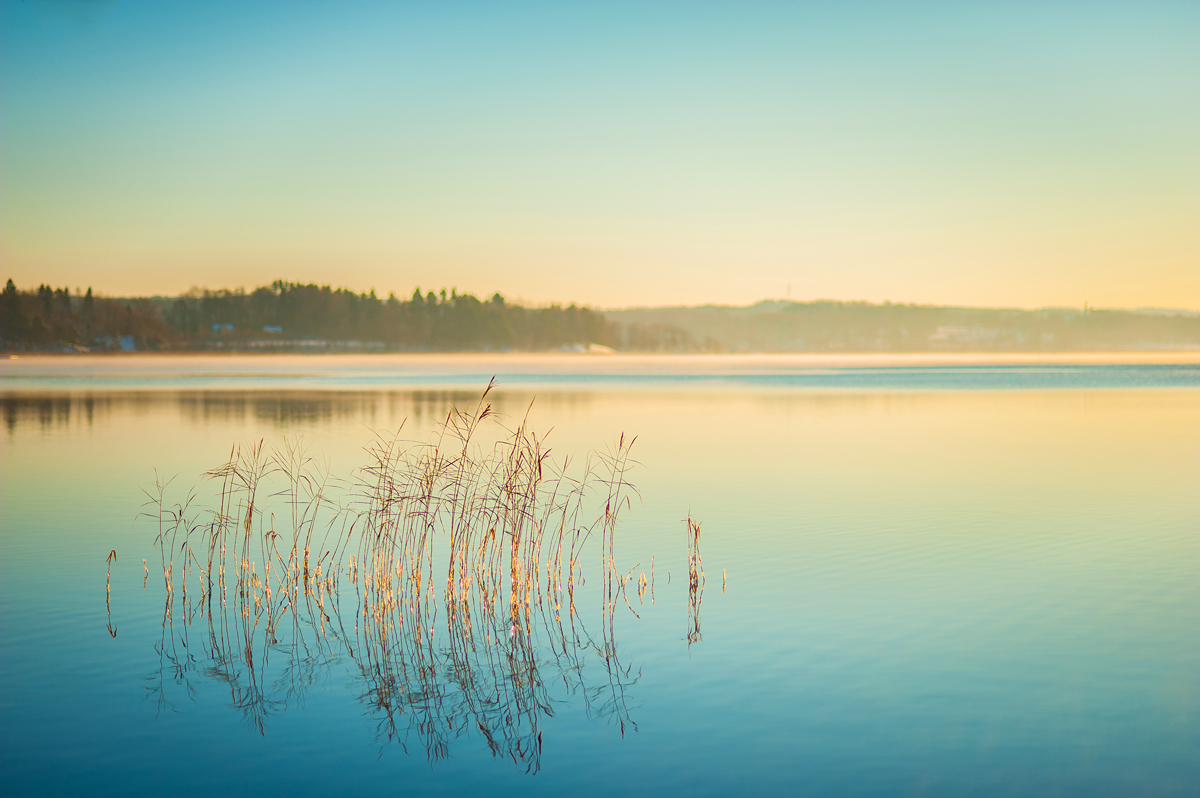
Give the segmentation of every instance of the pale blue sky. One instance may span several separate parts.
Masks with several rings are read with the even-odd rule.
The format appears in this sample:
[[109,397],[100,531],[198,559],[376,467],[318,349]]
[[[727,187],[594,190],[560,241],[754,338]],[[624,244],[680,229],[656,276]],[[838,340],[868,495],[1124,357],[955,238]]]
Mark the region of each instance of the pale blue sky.
[[279,277],[409,293],[416,286],[605,305],[750,302],[766,297],[827,298],[1025,306],[1200,306],[1200,3],[391,3],[313,4],[69,2],[4,2],[0,20],[0,258],[18,284],[92,285],[109,293],[173,293],[193,285],[250,287]]

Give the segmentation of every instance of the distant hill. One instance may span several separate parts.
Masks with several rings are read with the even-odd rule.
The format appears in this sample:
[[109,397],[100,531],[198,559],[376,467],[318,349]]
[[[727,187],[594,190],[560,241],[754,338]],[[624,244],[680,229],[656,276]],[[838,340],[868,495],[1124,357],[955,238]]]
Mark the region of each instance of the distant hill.
[[625,325],[674,328],[686,334],[698,350],[736,352],[837,351],[966,351],[1082,351],[1200,349],[1200,312],[1152,308],[1133,310],[1050,308],[1035,310],[1001,309],[835,301],[796,302],[769,300],[745,307],[709,305],[694,307],[635,308],[603,311],[610,320]]

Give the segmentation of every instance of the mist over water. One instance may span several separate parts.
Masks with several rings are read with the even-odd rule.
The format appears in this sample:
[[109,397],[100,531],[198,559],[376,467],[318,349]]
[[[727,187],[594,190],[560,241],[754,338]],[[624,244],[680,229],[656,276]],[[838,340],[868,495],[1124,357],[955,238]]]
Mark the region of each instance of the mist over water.
[[[1191,794],[1200,771],[1200,379],[1195,365],[874,363],[829,367],[791,361],[586,359],[430,360],[418,370],[388,359],[221,359],[147,359],[5,363],[0,378],[4,428],[0,432],[0,699],[6,791],[12,794],[346,792],[646,794],[656,792],[813,794],[1062,795]],[[294,657],[283,644],[269,653],[265,685],[282,700],[255,725],[201,652],[186,676],[163,666],[164,595],[152,525],[135,519],[155,472],[177,476],[176,489],[210,490],[199,474],[227,460],[231,444],[303,438],[332,473],[347,474],[368,462],[362,449],[383,430],[426,441],[451,406],[470,407],[497,370],[494,409],[512,422],[527,416],[557,457],[611,448],[623,433],[637,436],[631,478],[641,493],[620,519],[614,551],[619,566],[656,569],[655,597],[614,613],[613,639],[630,674],[625,729],[543,667],[553,711],[539,716],[540,758],[536,775],[494,751],[476,724],[457,730],[443,758],[429,758],[418,717],[403,742],[382,736],[355,656],[334,645],[325,657]],[[702,638],[689,644],[688,514],[700,521],[706,584],[699,612]],[[118,551],[111,577],[111,633],[104,599],[108,550]],[[292,661],[307,664],[299,689],[282,690]],[[600,615],[588,604],[581,617],[593,630]],[[586,669],[604,664],[599,654],[584,652]]]

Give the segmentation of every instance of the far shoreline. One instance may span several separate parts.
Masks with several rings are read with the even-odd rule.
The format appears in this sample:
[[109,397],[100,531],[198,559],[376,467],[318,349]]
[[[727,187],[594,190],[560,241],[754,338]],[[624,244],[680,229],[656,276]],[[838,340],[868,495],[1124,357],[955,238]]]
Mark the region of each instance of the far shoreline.
[[202,361],[312,361],[326,359],[342,361],[413,363],[427,366],[442,363],[459,365],[473,362],[595,364],[680,364],[684,363],[836,367],[911,366],[1107,365],[1200,364],[1200,349],[1079,352],[774,352],[701,353],[515,351],[503,352],[264,352],[222,351],[112,352],[69,353],[57,352],[0,352],[0,371],[36,362],[66,364],[133,362]]

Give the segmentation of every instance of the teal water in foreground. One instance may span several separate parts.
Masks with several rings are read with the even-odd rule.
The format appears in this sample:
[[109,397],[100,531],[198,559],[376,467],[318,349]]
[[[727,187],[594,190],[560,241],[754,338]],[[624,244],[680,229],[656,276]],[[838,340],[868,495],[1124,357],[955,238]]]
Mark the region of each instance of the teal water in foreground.
[[[21,371],[0,365],[0,739],[3,794],[507,794],[1194,795],[1200,772],[1200,370],[1189,364],[874,365],[846,367],[650,361],[479,360],[404,371],[403,361],[225,359],[220,372],[163,365],[163,360],[62,358]],[[613,636],[624,672],[619,709],[602,693],[613,688],[600,654],[584,645],[566,668],[538,649],[547,710],[539,713],[531,758],[496,749],[478,722],[513,707],[465,706],[453,677],[423,681],[429,711],[386,719],[350,627],[342,643],[284,635],[255,666],[260,702],[247,701],[245,661],[221,668],[205,650],[203,628],[166,615],[153,526],[136,518],[155,472],[177,476],[173,488],[211,490],[199,473],[224,461],[233,443],[303,438],[337,474],[365,464],[362,448],[379,432],[403,426],[406,438],[427,439],[451,404],[467,405],[497,371],[496,410],[546,431],[557,455],[611,447],[621,434],[636,435],[634,480],[641,492],[618,527],[617,564],[657,571],[655,593],[614,614]],[[703,634],[691,636],[684,517],[700,519],[706,586],[697,613]],[[593,606],[582,601],[579,620],[600,641]],[[105,556],[116,549],[107,608]],[[475,674],[512,687],[502,672]]]

